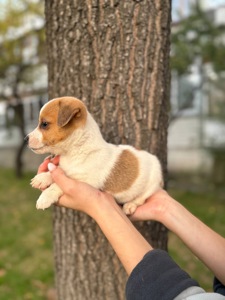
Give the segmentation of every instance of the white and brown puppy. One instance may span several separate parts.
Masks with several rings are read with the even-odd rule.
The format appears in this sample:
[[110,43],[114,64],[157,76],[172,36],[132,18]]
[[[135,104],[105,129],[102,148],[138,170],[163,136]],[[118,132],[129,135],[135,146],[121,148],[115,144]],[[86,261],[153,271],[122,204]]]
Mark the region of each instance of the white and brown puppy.
[[[56,155],[60,155],[60,166],[69,177],[85,182],[100,190],[105,191],[113,195],[118,203],[123,204],[123,209],[126,214],[131,214],[135,212],[136,207],[143,204],[148,197],[161,187],[163,181],[161,167],[157,157],[147,152],[137,150],[129,145],[114,145],[106,142],[103,138],[97,124],[82,102],[76,98],[70,97],[64,97],[51,100],[43,106],[40,112],[38,127],[27,136],[28,144],[29,148],[38,154],[49,153]],[[44,209],[57,202],[62,193],[61,189],[53,182],[50,173],[46,172],[37,175],[33,178],[31,183],[33,187],[37,188],[44,189],[38,200],[36,205],[38,209]]]

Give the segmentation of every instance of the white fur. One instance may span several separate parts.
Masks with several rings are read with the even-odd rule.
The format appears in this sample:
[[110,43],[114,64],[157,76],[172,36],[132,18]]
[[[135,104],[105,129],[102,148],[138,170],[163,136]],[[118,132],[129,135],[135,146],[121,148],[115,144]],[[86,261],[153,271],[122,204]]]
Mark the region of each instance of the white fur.
[[[52,147],[43,144],[40,129],[36,128],[29,136],[29,146],[37,153],[44,153],[49,152],[56,155],[60,155],[60,166],[69,177],[85,182],[100,190],[113,169],[115,163],[124,149],[128,149],[137,157],[139,164],[139,173],[133,185],[128,189],[122,192],[113,195],[119,203],[125,204],[124,211],[128,214],[133,213],[138,205],[143,204],[146,199],[158,189],[162,183],[162,175],[160,163],[157,158],[153,155],[144,151],[139,151],[130,146],[124,145],[117,146],[106,142],[101,135],[98,125],[88,112],[86,126],[77,129],[65,140]],[[46,189],[42,193],[37,202],[37,209],[44,209],[57,202],[62,193],[60,189],[56,184],[52,184],[51,176],[49,172],[36,175],[31,183],[34,188]]]

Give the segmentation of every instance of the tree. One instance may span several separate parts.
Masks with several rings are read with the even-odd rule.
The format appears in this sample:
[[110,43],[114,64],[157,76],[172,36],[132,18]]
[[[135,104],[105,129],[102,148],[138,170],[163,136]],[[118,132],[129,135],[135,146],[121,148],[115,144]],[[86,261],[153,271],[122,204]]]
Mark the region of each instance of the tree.
[[35,88],[33,87],[37,74],[38,68],[45,63],[45,52],[44,50],[45,40],[43,24],[44,15],[43,10],[43,4],[39,1],[26,0],[14,1],[7,0],[3,5],[3,13],[0,19],[0,50],[1,54],[0,67],[0,98],[7,101],[9,106],[14,110],[14,125],[18,126],[21,136],[21,143],[17,150],[15,162],[15,169],[18,177],[22,176],[22,155],[26,145],[24,138],[26,134],[25,126],[23,98],[25,95],[35,93]]
[[[72,95],[83,100],[97,121],[106,140],[115,143],[128,143],[157,154],[161,161],[166,175],[166,151],[170,78],[169,61],[170,0],[118,1],[53,1],[45,1],[49,83],[49,99],[65,95]],[[94,221],[81,213],[61,208],[54,208],[54,235],[56,270],[56,283],[59,299],[67,300],[72,299],[123,299],[126,276],[123,269]],[[167,245],[167,231],[161,224],[152,222],[144,222],[138,226],[152,242],[154,246],[166,249]]]
[[[225,67],[224,54],[225,50],[224,33],[225,24],[223,22],[217,23],[212,11],[204,11],[201,7],[201,3],[197,2],[191,6],[190,14],[187,18],[180,20],[180,22],[174,24],[171,37],[172,48],[171,55],[171,66],[172,70],[175,70],[178,76],[179,85],[178,90],[182,88],[182,81],[186,81],[187,77],[191,72],[191,67],[195,66],[198,70],[198,73],[200,78],[199,83],[195,88],[189,89],[189,93],[185,96],[183,92],[180,100],[180,110],[191,106],[193,98],[193,93],[202,89],[206,83],[212,87],[213,84],[218,89],[219,77],[224,81],[224,73]],[[175,115],[171,117],[176,117],[176,113]]]
[[181,75],[188,72],[191,65],[195,63],[196,58],[200,58],[203,65],[210,63],[214,72],[219,73],[225,70],[224,51],[225,51],[224,36],[224,30],[225,26],[223,23],[219,25],[214,21],[210,12],[205,12],[201,7],[200,3],[196,1],[196,4],[192,5],[191,8],[190,16],[182,20],[178,23],[174,25],[174,30],[172,30],[172,36],[171,40],[172,44],[171,67],[177,71],[179,75]]

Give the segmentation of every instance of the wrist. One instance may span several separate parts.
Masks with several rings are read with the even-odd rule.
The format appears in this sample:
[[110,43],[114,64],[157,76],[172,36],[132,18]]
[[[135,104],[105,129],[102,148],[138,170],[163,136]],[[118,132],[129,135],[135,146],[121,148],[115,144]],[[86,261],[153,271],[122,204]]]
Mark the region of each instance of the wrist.
[[171,197],[170,196],[170,201],[168,201],[166,208],[162,216],[161,217],[161,221],[168,229],[177,234],[177,230],[184,226],[183,225],[187,210],[186,212],[186,210],[182,205]]
[[166,226],[170,224],[174,209],[176,209],[176,201],[164,190],[159,190],[147,200],[147,206],[143,209],[143,213],[145,213],[146,214],[145,219],[148,220],[154,220],[159,222],[165,225]]
[[103,215],[110,213],[115,206],[118,206],[115,201],[113,197],[111,195],[98,191],[97,199],[93,199],[92,204],[87,210],[86,213],[91,217],[97,222],[99,221],[99,219],[103,217]]

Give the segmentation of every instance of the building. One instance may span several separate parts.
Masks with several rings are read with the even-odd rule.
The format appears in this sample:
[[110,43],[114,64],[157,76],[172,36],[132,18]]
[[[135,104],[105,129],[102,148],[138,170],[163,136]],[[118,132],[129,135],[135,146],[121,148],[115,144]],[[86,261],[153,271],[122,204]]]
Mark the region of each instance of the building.
[[[211,61],[203,62],[201,56],[196,56],[189,70],[186,74],[179,75],[174,71],[172,72],[171,93],[171,123],[169,127],[168,146],[168,154],[169,170],[175,172],[197,172],[206,174],[210,174],[214,170],[219,155],[221,160],[225,160],[225,88],[223,85],[225,74],[225,70],[219,74],[214,71]],[[225,6],[220,6],[215,9],[206,11],[208,18],[212,21],[215,26],[225,26],[225,19],[223,18],[225,11]],[[182,21],[174,24],[172,30],[176,31]],[[220,40],[225,46],[225,34],[220,36]],[[193,31],[189,33],[190,37],[197,34]],[[221,165],[225,170],[225,165],[223,161]]]

